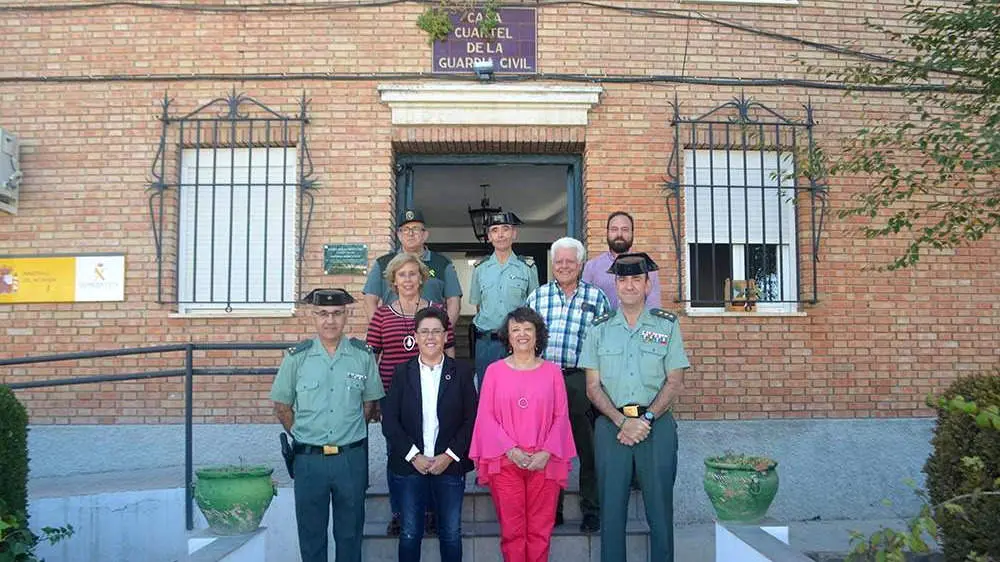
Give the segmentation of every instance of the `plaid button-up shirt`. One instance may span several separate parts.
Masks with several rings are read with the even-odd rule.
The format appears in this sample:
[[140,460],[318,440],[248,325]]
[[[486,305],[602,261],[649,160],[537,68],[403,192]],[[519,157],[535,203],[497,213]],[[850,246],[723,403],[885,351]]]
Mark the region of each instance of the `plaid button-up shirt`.
[[568,299],[556,281],[553,280],[533,291],[526,299],[526,304],[538,313],[545,320],[549,337],[547,346],[543,353],[544,358],[557,364],[564,368],[575,368],[581,352],[586,333],[594,318],[607,312],[610,308],[609,302],[603,291],[596,286],[580,281],[574,294]]

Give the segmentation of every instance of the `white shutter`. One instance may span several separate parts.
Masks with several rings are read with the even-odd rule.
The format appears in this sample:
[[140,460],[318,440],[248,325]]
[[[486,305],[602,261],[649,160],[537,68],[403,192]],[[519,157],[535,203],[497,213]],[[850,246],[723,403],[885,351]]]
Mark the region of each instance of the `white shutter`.
[[794,241],[794,194],[793,159],[791,153],[782,153],[780,161],[776,152],[725,150],[686,150],[685,154],[684,184],[686,227],[686,238],[689,243],[749,243],[789,244]]
[[289,308],[294,299],[297,201],[296,174],[296,152],[294,148],[191,149],[183,151],[180,190],[179,301],[193,304],[185,308],[220,308],[231,302],[234,308]]

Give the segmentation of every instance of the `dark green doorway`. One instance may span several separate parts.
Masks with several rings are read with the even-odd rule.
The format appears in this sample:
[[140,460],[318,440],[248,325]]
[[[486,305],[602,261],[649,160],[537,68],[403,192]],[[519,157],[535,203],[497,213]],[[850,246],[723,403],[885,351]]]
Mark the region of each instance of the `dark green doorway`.
[[[548,250],[552,242],[563,236],[572,236],[582,240],[582,156],[576,155],[481,154],[476,155],[397,154],[397,211],[407,208],[419,208],[425,216],[430,234],[428,248],[449,256],[455,264],[463,290],[467,291],[472,268],[477,261],[493,250],[476,238],[468,210],[479,207],[485,191],[491,206],[516,213],[524,222],[514,247],[515,254],[533,257],[538,268],[540,284],[549,281]],[[463,296],[462,313],[456,331],[458,356],[467,356],[467,332],[476,309]]]

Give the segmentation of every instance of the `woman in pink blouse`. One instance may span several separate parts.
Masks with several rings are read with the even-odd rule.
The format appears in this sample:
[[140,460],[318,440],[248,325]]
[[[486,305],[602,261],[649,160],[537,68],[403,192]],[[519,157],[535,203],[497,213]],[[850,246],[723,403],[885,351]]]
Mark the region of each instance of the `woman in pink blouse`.
[[488,367],[480,393],[480,401],[469,455],[476,465],[479,483],[490,488],[501,530],[501,550],[505,562],[542,562],[548,558],[559,490],[566,487],[572,459],[576,454],[569,420],[565,386],[559,366],[539,358],[547,343],[547,330],[541,317],[529,307],[521,307],[508,314],[499,332],[500,338],[510,354],[504,359],[493,363]]

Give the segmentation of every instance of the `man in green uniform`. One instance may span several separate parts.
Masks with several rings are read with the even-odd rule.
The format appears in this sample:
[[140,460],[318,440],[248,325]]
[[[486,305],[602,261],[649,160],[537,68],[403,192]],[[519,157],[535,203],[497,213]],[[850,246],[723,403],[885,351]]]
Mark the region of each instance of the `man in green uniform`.
[[676,424],[670,411],[683,388],[684,369],[689,368],[676,315],[660,309],[645,309],[645,299],[652,286],[648,275],[658,267],[645,253],[620,254],[607,272],[614,274],[621,309],[596,318],[588,333],[578,365],[586,369],[588,396],[601,415],[595,423],[595,452],[601,511],[601,562],[626,562],[625,530],[631,478],[634,464],[650,530],[650,561],[669,562],[673,560],[673,489],[676,476],[677,446]]
[[[401,247],[400,251],[418,256],[429,268],[430,276],[422,287],[421,296],[429,301],[445,304],[451,326],[457,322],[460,310],[462,291],[454,265],[448,257],[427,249],[425,244],[429,236],[421,210],[407,208],[399,216],[397,234]],[[378,307],[384,304],[389,304],[398,299],[390,283],[384,276],[387,265],[398,252],[391,252],[377,258],[370,271],[363,289],[366,318],[370,320]]]
[[270,393],[278,419],[292,437],[295,509],[302,562],[326,562],[328,547],[327,529],[332,504],[336,562],[360,562],[368,474],[367,431],[366,420],[376,401],[384,396],[374,355],[362,340],[344,337],[348,304],[355,302],[352,296],[342,289],[318,289],[309,293],[303,301],[310,306],[316,324],[317,336],[292,348],[281,364]]
[[517,237],[517,226],[523,223],[513,212],[498,212],[486,216],[487,236],[494,249],[493,254],[478,262],[473,271],[469,291],[469,302],[477,307],[477,312],[473,320],[476,335],[475,357],[477,388],[481,388],[482,381],[487,365],[507,355],[497,332],[508,313],[525,303],[527,296],[539,286],[538,273],[532,258],[514,255],[512,247]]

